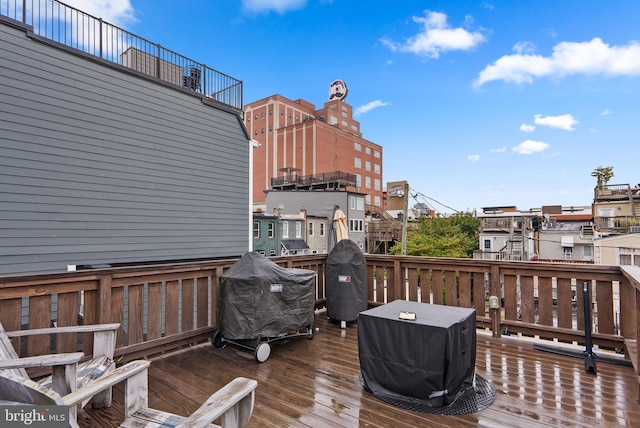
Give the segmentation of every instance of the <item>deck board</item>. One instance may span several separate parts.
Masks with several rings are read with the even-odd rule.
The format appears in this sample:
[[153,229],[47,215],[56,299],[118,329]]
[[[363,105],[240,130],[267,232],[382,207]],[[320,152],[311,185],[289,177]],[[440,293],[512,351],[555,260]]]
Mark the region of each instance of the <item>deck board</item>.
[[[583,359],[533,349],[532,342],[511,338],[494,338],[482,331],[477,334],[476,373],[492,383],[497,393],[495,404],[478,413],[453,416],[435,415],[405,410],[383,402],[361,388],[358,378],[359,368],[356,323],[351,323],[346,330],[326,320],[324,314],[317,314],[315,326],[317,330],[312,341],[300,336],[282,344],[273,344],[270,358],[262,364],[255,362],[251,351],[231,345],[218,349],[206,344],[154,358],[150,370],[150,407],[185,415],[189,414],[212,393],[237,376],[254,377],[258,382],[254,412],[249,427],[371,427],[376,428],[443,427],[627,427],[640,426],[640,406],[637,402],[637,379],[632,368],[624,366],[597,361],[597,374],[585,372]],[[116,387],[112,409],[86,410],[79,423],[84,427],[112,427],[122,416],[122,390]]]

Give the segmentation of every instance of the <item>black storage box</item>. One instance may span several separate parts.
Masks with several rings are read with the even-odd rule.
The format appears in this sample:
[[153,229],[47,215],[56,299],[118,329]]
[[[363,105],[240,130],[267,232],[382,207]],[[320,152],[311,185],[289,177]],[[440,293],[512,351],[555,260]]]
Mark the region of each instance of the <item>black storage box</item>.
[[362,312],[358,318],[358,338],[361,379],[364,387],[372,392],[374,396],[397,405],[410,408],[447,406],[467,392],[473,391],[475,376],[476,342],[476,314],[474,309],[462,308],[397,300],[390,303]]
[[269,338],[275,338],[303,328],[312,328],[314,320],[316,272],[311,270],[290,268],[283,268],[256,252],[249,252],[244,255],[226,272],[220,276],[221,331],[225,339],[234,340]]

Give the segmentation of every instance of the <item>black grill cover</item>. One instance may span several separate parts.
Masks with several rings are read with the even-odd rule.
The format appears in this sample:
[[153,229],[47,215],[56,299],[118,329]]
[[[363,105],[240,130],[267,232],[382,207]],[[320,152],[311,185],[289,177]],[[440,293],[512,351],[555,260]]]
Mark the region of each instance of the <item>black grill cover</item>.
[[221,310],[221,330],[224,337],[231,340],[240,340],[277,337],[312,325],[314,320],[316,271],[303,269],[283,268],[256,252],[249,252],[244,255],[226,272],[220,276]]
[[341,239],[334,247],[327,256],[326,263],[326,300],[327,316],[335,320],[346,321],[353,321],[357,319],[359,313],[367,309],[367,267],[364,255],[356,243],[348,239]]
[[[447,406],[472,389],[475,376],[476,342],[476,314],[474,309],[462,308],[397,300],[390,303],[362,312],[358,319],[358,339],[361,376],[365,386],[378,398],[406,407],[425,406],[434,407]],[[400,311],[416,313],[416,320],[399,320]]]

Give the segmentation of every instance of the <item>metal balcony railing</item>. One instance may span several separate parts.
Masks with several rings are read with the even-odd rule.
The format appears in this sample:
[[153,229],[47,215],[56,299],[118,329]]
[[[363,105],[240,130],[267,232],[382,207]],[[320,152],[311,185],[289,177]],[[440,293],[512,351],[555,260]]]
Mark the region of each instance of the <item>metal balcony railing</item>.
[[243,85],[241,81],[140,37],[114,25],[55,0],[0,0],[0,16],[31,27],[34,35],[100,59],[133,69],[140,73],[195,92],[203,95],[207,98],[239,110],[243,109]]
[[345,186],[356,186],[357,182],[356,176],[357,175],[341,171],[335,171],[303,176],[298,176],[294,174],[288,174],[284,176],[271,178],[271,187],[291,185],[304,186],[325,185],[333,183],[339,183]]

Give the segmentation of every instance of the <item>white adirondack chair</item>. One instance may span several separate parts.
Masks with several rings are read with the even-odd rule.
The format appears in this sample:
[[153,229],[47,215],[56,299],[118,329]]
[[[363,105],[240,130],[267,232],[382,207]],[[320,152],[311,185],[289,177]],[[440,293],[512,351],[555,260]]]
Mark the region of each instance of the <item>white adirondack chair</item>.
[[120,382],[124,382],[124,420],[120,426],[122,428],[168,427],[185,428],[216,427],[212,423],[220,418],[222,428],[246,427],[253,411],[255,390],[257,381],[240,377],[233,380],[212,395],[189,417],[183,417],[170,413],[148,408],[148,373],[149,361],[138,360],[126,364],[89,384],[63,396],[31,380],[20,377],[9,371],[0,374],[0,399],[23,404],[69,406],[70,412],[69,425],[73,428],[78,427],[77,420],[73,411],[79,403],[90,398],[97,393],[110,388]]
[[[53,390],[63,396],[113,371],[115,367],[113,359],[116,340],[116,331],[121,325],[117,323],[79,326],[57,327],[6,332],[0,322],[0,375],[9,372],[22,379],[30,379],[26,369],[37,367],[52,367],[52,375],[36,381],[43,386]],[[89,360],[79,363],[84,357],[84,353],[53,354],[20,358],[9,338],[38,335],[62,334],[60,333],[93,333],[93,354]],[[111,405],[111,388],[91,397],[93,407],[107,407]],[[87,404],[87,400],[79,404],[83,407]]]

